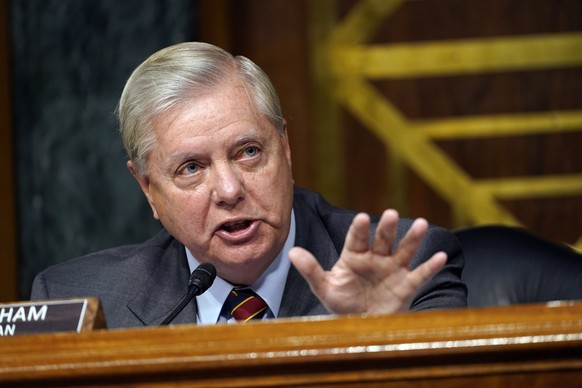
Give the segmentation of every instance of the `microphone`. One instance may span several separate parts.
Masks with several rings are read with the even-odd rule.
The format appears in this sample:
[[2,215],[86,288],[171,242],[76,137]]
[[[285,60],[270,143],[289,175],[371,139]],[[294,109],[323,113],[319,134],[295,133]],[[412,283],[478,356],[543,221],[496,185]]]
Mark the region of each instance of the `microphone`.
[[216,269],[211,263],[202,263],[193,271],[190,277],[187,294],[185,294],[169,316],[159,325],[161,326],[168,325],[185,307],[192,299],[192,298],[205,292],[213,283],[216,277]]

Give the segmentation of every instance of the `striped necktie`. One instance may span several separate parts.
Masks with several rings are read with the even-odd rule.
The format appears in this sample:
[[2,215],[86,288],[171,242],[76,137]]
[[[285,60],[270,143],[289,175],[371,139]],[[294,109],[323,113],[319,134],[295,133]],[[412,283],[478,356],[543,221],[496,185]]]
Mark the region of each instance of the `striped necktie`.
[[240,289],[236,288],[231,291],[224,304],[224,311],[228,317],[232,316],[236,321],[245,322],[254,319],[262,319],[268,307],[264,300],[261,298],[249,288],[242,288]]

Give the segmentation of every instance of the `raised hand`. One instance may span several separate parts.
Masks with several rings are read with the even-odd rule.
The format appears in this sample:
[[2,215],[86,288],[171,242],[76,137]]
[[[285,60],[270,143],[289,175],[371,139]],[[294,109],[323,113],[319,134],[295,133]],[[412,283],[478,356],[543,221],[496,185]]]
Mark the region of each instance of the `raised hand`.
[[417,290],[446,264],[447,254],[439,251],[412,271],[408,270],[410,262],[428,229],[427,221],[420,218],[415,220],[394,251],[392,249],[395,240],[399,216],[395,210],[386,210],[379,221],[374,238],[370,245],[370,217],[362,212],[355,216],[346,236],[345,244],[338,261],[330,271],[325,271],[310,252],[300,247],[294,247],[289,253],[290,260],[308,283],[312,291],[320,300],[330,313],[340,314],[361,313],[390,313],[402,310],[407,310]]

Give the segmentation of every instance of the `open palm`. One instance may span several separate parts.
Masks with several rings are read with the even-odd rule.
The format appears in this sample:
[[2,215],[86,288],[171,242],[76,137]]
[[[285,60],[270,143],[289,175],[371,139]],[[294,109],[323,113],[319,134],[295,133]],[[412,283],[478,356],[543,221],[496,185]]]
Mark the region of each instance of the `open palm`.
[[407,310],[417,290],[445,265],[448,256],[443,252],[438,252],[412,271],[408,270],[410,262],[428,229],[428,223],[423,219],[416,219],[399,244],[393,251],[399,217],[395,210],[386,210],[379,221],[372,243],[370,243],[370,218],[367,214],[361,213],[355,216],[346,236],[345,244],[338,261],[330,271],[325,271],[310,252],[300,247],[294,247],[288,255],[293,264],[306,280],[314,293],[330,313],[340,314],[361,313],[379,314]]

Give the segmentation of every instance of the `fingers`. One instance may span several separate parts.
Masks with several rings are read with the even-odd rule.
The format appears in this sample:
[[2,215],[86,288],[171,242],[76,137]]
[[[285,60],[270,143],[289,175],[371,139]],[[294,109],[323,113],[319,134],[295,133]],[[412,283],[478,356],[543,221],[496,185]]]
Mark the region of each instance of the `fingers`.
[[390,209],[384,212],[378,225],[372,246],[369,245],[370,236],[369,232],[370,226],[370,219],[368,215],[364,213],[360,213],[355,216],[348,231],[345,242],[345,248],[354,252],[364,252],[370,249],[375,253],[386,256],[390,253],[390,249],[395,240],[396,236],[397,225],[399,217],[397,211]]
[[310,252],[300,247],[294,247],[289,252],[289,259],[301,275],[305,278],[313,292],[317,295],[319,294],[319,289],[325,284],[325,272],[316,259]]
[[391,248],[396,238],[397,225],[399,218],[398,212],[390,208],[383,213],[377,228],[372,246],[372,251],[377,254],[386,256],[390,254]]
[[421,287],[439,271],[441,270],[446,263],[447,259],[447,254],[444,252],[436,252],[431,258],[420,265],[412,271],[409,275],[409,279],[413,286],[417,289]]
[[398,265],[402,267],[407,267],[410,262],[428,229],[428,223],[425,219],[419,218],[415,220],[401,241],[396,252],[392,253],[391,249],[397,237],[397,225],[399,221],[399,216],[397,211],[392,209],[387,209],[383,214],[378,224],[372,245],[369,244],[370,234],[369,236],[370,220],[368,215],[364,213],[360,213],[355,216],[349,229],[346,238],[344,248],[351,252],[360,253],[371,251],[375,254],[381,256],[391,256]]
[[368,215],[364,213],[360,213],[355,216],[349,229],[346,236],[344,248],[350,251],[355,252],[366,252],[369,248],[369,237],[370,219]]
[[393,256],[394,260],[402,267],[409,265],[410,261],[416,252],[423,238],[428,230],[428,223],[425,219],[419,218],[413,221],[413,223],[410,228],[400,242],[398,247]]

